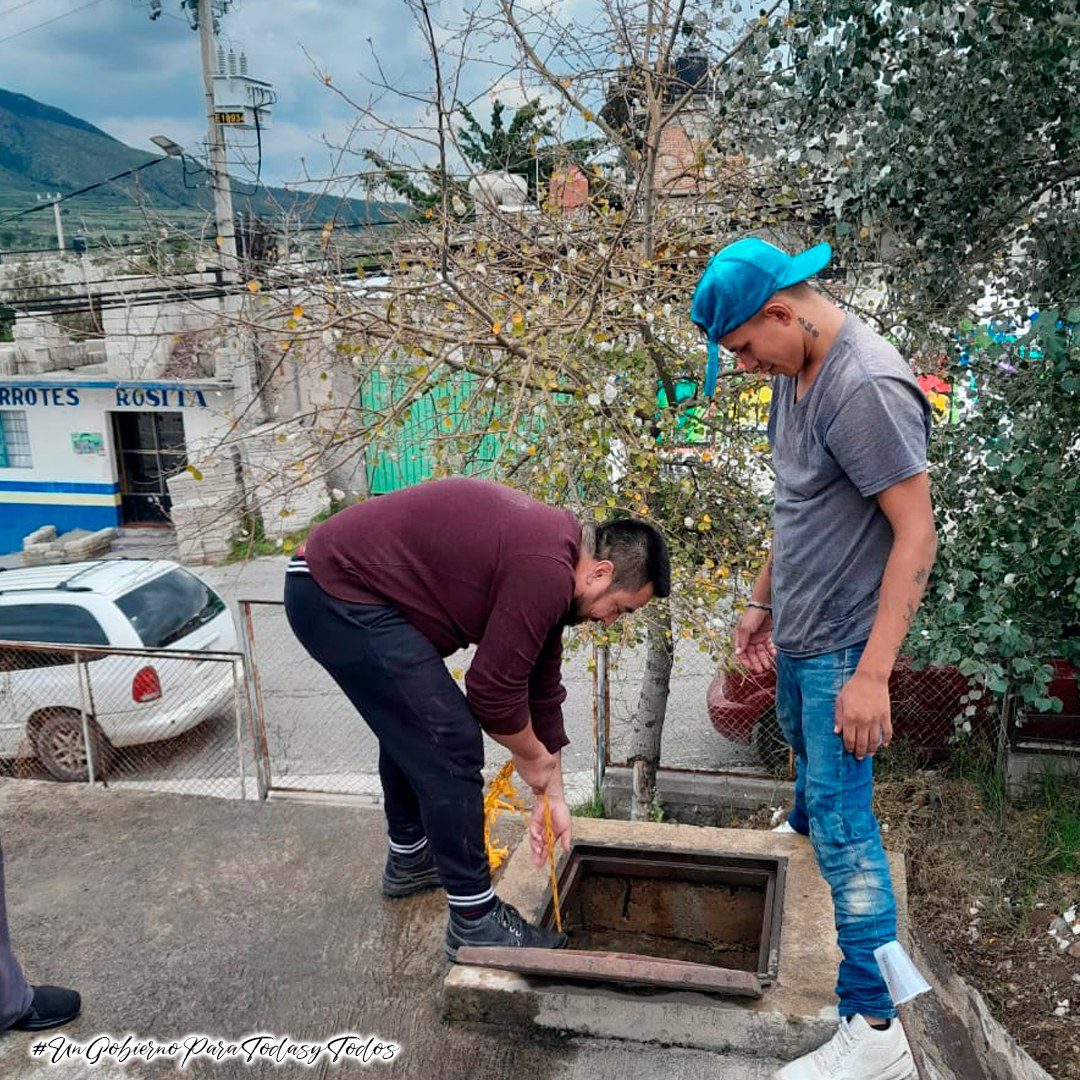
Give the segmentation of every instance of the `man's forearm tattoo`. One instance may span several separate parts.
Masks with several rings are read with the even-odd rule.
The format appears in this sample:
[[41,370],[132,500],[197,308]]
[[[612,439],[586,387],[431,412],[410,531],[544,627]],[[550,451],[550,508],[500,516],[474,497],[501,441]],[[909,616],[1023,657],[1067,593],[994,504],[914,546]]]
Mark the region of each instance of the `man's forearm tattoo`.
[[927,583],[929,576],[929,568],[920,568],[916,570],[914,577],[915,583],[921,586]]

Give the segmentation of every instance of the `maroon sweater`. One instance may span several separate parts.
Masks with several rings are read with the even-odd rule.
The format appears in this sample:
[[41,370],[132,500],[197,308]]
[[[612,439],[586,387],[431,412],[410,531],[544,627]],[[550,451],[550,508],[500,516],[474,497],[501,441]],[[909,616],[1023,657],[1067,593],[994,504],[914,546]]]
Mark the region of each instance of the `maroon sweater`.
[[316,583],[333,597],[357,604],[392,604],[446,656],[473,643],[479,645],[465,679],[468,703],[483,729],[496,734],[511,734],[522,730],[530,718],[537,738],[553,753],[568,743],[560,707],[567,694],[561,683],[562,628],[572,606],[575,568],[581,541],[581,526],[571,512],[550,508],[521,493],[489,481],[457,478],[425,483],[346,508],[314,529],[302,550]]

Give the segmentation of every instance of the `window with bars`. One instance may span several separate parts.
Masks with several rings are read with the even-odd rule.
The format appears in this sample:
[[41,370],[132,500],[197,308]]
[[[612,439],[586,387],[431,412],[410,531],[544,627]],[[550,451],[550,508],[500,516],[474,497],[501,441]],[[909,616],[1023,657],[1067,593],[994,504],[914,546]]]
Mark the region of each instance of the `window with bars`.
[[26,412],[21,410],[0,410],[0,468],[32,468],[31,450],[26,416]]

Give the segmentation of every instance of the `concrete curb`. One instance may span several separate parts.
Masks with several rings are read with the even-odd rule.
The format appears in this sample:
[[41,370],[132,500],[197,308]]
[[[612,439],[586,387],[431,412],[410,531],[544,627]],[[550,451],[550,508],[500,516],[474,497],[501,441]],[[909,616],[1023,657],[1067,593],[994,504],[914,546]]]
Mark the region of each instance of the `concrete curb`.
[[[720,774],[686,773],[660,768],[657,780],[658,797],[665,819],[685,824],[714,826],[722,823],[725,811],[753,811],[765,806],[790,805],[794,797],[794,784],[758,775],[730,773]],[[603,785],[603,797],[606,816],[628,819],[632,789],[632,770],[624,766],[613,766],[606,769]]]

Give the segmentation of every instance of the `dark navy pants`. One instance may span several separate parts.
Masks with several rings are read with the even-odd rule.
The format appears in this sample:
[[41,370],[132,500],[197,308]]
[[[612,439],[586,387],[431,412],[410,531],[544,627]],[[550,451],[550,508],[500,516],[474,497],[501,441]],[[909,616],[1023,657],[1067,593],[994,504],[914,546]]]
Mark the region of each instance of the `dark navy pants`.
[[378,738],[380,748],[379,767],[390,840],[396,850],[415,850],[427,838],[451,906],[469,909],[493,896],[483,834],[483,742],[480,726],[433,644],[392,606],[350,604],[330,596],[317,585],[301,559],[292,559],[286,578],[285,608],[292,631],[315,660],[334,678]]
[[4,886],[4,870],[2,849],[0,849],[0,1031],[6,1030],[28,1010],[33,998],[33,991],[26,981],[11,947],[8,927]]

